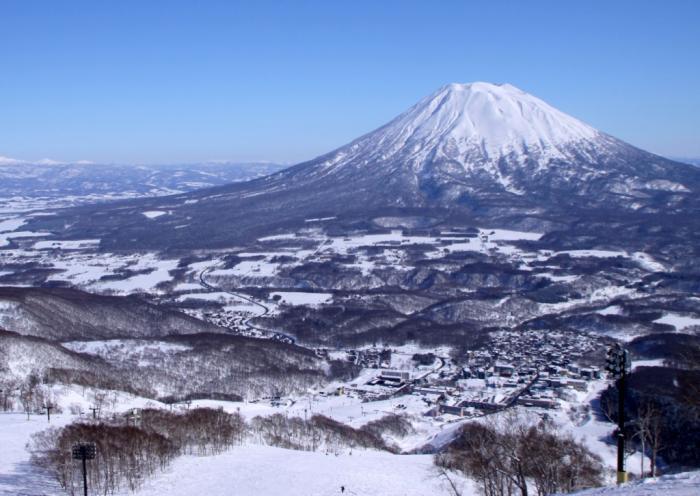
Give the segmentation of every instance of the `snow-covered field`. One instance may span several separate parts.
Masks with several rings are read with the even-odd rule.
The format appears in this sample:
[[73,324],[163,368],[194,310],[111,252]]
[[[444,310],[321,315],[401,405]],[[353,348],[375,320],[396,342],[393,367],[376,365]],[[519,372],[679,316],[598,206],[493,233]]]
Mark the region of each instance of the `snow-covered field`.
[[80,240],[58,241],[50,240],[37,242],[32,246],[36,250],[50,249],[67,250],[79,250],[83,249],[94,248],[98,246],[101,240],[97,239],[87,239],[85,240]]
[[[187,496],[195,494],[207,494],[211,496],[226,496],[233,494],[244,496],[285,494],[289,496],[341,494],[341,487],[345,486],[345,494],[370,495],[451,495],[448,481],[434,468],[431,455],[400,455],[368,450],[347,450],[337,455],[320,452],[296,451],[267,446],[248,444],[214,456],[184,456],[177,459],[165,472],[157,474],[135,493],[123,492],[124,496],[129,495],[147,496],[152,495]],[[0,426],[3,442],[0,464],[0,495],[18,495],[31,496],[64,494],[57,482],[39,468],[30,463],[26,445],[32,434],[49,427],[45,416],[33,415],[28,421],[24,414],[0,414]],[[462,490],[464,495],[476,494],[473,483],[462,476],[450,472],[450,478]],[[62,426],[76,419],[70,414],[53,415],[50,426]]]
[[[134,493],[125,492],[124,496],[133,494],[141,496],[167,494],[171,496],[201,494],[213,496],[275,494],[294,496],[341,494],[341,487],[345,486],[345,494],[378,495],[396,495],[451,494],[448,481],[434,469],[431,455],[396,455],[381,451],[347,449],[337,454],[297,451],[248,443],[216,456],[182,456],[163,472],[159,473]],[[48,427],[65,425],[79,418],[67,413],[53,415],[49,425],[45,416],[33,415],[28,419],[23,413],[0,414],[0,430],[3,442],[0,464],[0,495],[18,495],[33,496],[62,494],[60,487],[49,475],[30,463],[30,455],[26,447],[31,435]],[[278,413],[280,409],[259,404],[207,401],[196,401],[192,406],[224,407],[229,411],[239,411],[250,419],[254,416]],[[91,395],[81,393],[80,387],[63,388],[56,400],[67,410],[69,404],[87,411]],[[133,407],[158,406],[157,402],[119,394],[112,405],[115,411],[125,411]],[[338,417],[349,421],[351,410],[344,408],[342,397],[328,398],[330,405],[318,405],[319,412],[330,413],[337,409]],[[449,473],[450,478],[466,495],[476,494],[472,482],[457,474]],[[299,403],[297,407],[289,406],[288,414],[300,414],[304,404]],[[369,413],[362,423],[381,416],[383,412]],[[357,416],[362,417],[358,403]]]
[[682,315],[677,313],[667,313],[662,317],[654,321],[657,323],[666,324],[675,327],[676,331],[682,331],[689,327],[700,326],[700,318],[695,317],[686,315]]
[[[250,445],[236,448],[223,454],[209,457],[197,457],[189,456],[178,458],[166,472],[158,475],[149,481],[135,494],[139,496],[187,496],[197,494],[205,494],[209,496],[228,496],[234,494],[244,496],[270,495],[299,496],[353,495],[402,496],[447,495],[451,494],[448,481],[435,470],[431,455],[397,455],[374,451],[349,451],[338,456],[315,452],[293,451],[275,447]],[[476,494],[473,483],[451,472],[451,477],[465,495]]]
[[9,414],[0,412],[0,437],[2,446],[0,460],[0,496],[43,496],[64,494],[56,480],[30,463],[30,456],[26,448],[26,444],[34,433],[44,430],[50,425],[57,426],[65,425],[73,420],[73,415],[52,415],[51,424],[47,423],[46,417],[34,415],[28,421],[26,415],[15,413]]
[[[378,269],[404,272],[414,268],[407,259],[407,250],[414,246],[424,247],[424,258],[428,260],[438,259],[448,254],[475,252],[511,263],[520,270],[531,271],[538,269],[538,276],[562,283],[575,282],[579,275],[553,272],[559,268],[556,264],[547,265],[548,271],[543,273],[540,267],[554,257],[560,256],[627,259],[646,272],[663,270],[664,266],[645,253],[607,250],[572,250],[560,252],[526,249],[522,243],[535,242],[542,237],[542,233],[485,228],[476,229],[471,233],[449,230],[429,235],[412,235],[397,229],[385,232],[329,237],[319,227],[261,238],[256,249],[234,248],[219,254],[210,254],[210,260],[192,262],[187,269],[187,279],[179,282],[178,290],[183,290],[185,284],[192,288],[202,270],[210,268],[208,275],[213,281],[229,281],[234,285],[274,285],[281,272],[304,263],[328,261],[336,257],[350,256],[353,260],[346,263],[347,269],[359,269],[363,276],[369,277]],[[71,240],[33,239],[47,237],[47,233],[19,232],[31,214],[0,215],[0,245],[9,247],[12,243],[19,244],[0,251],[0,267],[39,262],[43,268],[56,270],[46,276],[48,281],[66,283],[92,291],[125,294],[144,291],[158,293],[156,286],[171,281],[180,261],[151,252],[130,254],[96,252],[100,239]],[[282,303],[294,305],[303,304],[317,305],[326,302],[321,296],[313,296],[292,291],[272,293],[282,297]],[[242,259],[232,266],[222,267],[222,258],[231,252]],[[155,221],[168,212],[152,210],[143,213]],[[615,296],[613,288],[607,288],[599,299]],[[366,248],[372,248],[375,254],[370,254]],[[266,243],[276,244],[273,250]]]
[[105,394],[104,411],[106,416],[113,411],[125,411],[131,408],[163,405],[152,400],[137,397],[123,393],[86,390],[77,386],[58,386],[53,389],[55,404],[60,405],[64,413],[52,414],[50,424],[45,415],[31,415],[28,419],[25,413],[0,413],[0,496],[53,496],[65,494],[55,479],[31,463],[27,445],[32,435],[50,427],[61,427],[77,420],[81,417],[68,412],[72,409],[89,413],[88,408],[94,404],[94,393],[101,393]]
[[123,354],[127,356],[136,357],[136,361],[140,365],[148,364],[148,356],[179,352],[191,349],[189,346],[161,341],[149,340],[137,340],[115,339],[114,340],[94,341],[75,341],[61,343],[64,347],[73,351],[101,356],[108,358],[117,358],[117,354]]
[[271,297],[279,296],[280,302],[291,305],[318,305],[332,300],[332,294],[330,293],[293,292],[272,292]]

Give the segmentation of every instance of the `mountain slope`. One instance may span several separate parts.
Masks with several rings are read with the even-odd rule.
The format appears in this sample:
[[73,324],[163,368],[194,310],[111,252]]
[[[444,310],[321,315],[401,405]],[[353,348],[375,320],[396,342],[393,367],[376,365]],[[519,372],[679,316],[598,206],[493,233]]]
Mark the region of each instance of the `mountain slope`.
[[84,354],[76,353],[66,349],[57,343],[31,336],[25,336],[12,332],[6,331],[0,328],[0,370],[3,374],[3,379],[16,378],[25,379],[31,372],[42,373],[47,369],[54,368],[70,369],[78,371],[87,371],[100,367],[104,367],[105,363],[100,358],[94,358]]
[[65,288],[44,288],[0,287],[0,325],[6,329],[23,335],[39,337],[51,340],[135,338],[160,337],[176,334],[215,333],[222,333],[226,330],[196,319],[182,313],[152,305],[133,297],[103,296]]
[[[164,198],[115,203],[98,209],[77,209],[52,218],[36,219],[30,229],[50,229],[69,237],[100,237],[103,248],[226,247],[278,230],[296,228],[310,218],[330,217],[343,228],[367,224],[374,217],[390,215],[418,215],[433,223],[454,224],[482,223],[533,228],[548,231],[584,224],[583,231],[599,231],[585,223],[598,219],[651,232],[700,212],[697,194],[700,190],[700,170],[643,151],[596,130],[513,86],[476,83],[446,85],[384,126],[328,154],[261,179]],[[150,210],[169,212],[154,220],[145,218],[142,212]],[[685,231],[698,232],[694,224]]]

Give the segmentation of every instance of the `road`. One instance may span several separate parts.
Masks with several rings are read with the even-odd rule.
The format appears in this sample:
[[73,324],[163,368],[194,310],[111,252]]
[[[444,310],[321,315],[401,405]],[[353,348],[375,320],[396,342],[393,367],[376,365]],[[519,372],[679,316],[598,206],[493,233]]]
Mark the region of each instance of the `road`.
[[414,378],[411,382],[414,383],[414,384],[430,375],[436,373],[444,367],[446,363],[446,359],[442,357],[436,356],[436,359],[440,361],[440,364],[436,367],[427,371],[423,374],[419,376]]
[[[257,317],[264,317],[270,313],[269,307],[247,295],[230,291],[222,288],[217,287],[206,281],[206,274],[216,267],[211,266],[206,268],[199,273],[199,284],[204,288],[213,292],[222,292],[230,295],[259,307],[263,311]],[[288,334],[277,331],[271,331],[268,329],[257,326],[251,322],[252,316],[247,318],[243,318],[242,322],[248,329],[272,335],[272,339],[275,339],[293,344],[295,344],[295,338]]]
[[[199,284],[204,288],[210,291],[221,292],[228,294],[252,304],[261,309],[263,312],[255,317],[263,317],[269,315],[270,311],[269,307],[249,296],[240,293],[234,292],[217,287],[206,281],[206,274],[215,268],[215,266],[211,266],[199,272]],[[242,324],[249,329],[268,334],[272,334],[272,338],[292,344],[296,343],[295,338],[288,334],[277,331],[273,331],[254,325],[251,321],[253,317],[242,319]],[[331,240],[327,235],[312,253],[303,258],[303,262],[312,257],[318,255],[323,248],[330,244]]]

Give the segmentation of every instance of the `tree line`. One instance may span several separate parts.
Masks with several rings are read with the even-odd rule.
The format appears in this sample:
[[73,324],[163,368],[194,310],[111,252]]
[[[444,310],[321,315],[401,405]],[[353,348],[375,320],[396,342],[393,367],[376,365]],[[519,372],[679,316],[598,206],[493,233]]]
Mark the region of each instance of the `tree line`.
[[344,450],[358,448],[392,451],[399,451],[384,441],[382,435],[386,432],[397,434],[410,432],[410,423],[406,419],[396,415],[374,421],[360,428],[355,428],[321,415],[314,415],[308,419],[277,414],[266,417],[256,417],[247,423],[239,413],[228,413],[222,409],[197,408],[181,412],[172,412],[161,409],[144,409],[125,413],[108,420],[93,421],[85,420],[60,428],[50,428],[34,435],[30,443],[33,463],[46,469],[70,495],[80,494],[82,490],[82,461],[72,459],[72,445],[83,442],[95,442],[98,456],[88,463],[88,484],[96,493],[112,494],[123,489],[135,490],[149,477],[166,468],[176,456],[185,455],[209,456],[221,453],[245,442],[250,442],[304,451],[322,451],[328,454],[336,454]]
[[82,489],[82,462],[72,459],[71,446],[83,442],[95,442],[97,449],[97,457],[88,463],[88,484],[96,493],[109,494],[125,488],[133,491],[141,485],[146,478],[163,469],[177,456],[185,454],[210,455],[220,453],[242,442],[245,434],[245,423],[240,415],[227,413],[220,409],[200,408],[174,414],[163,410],[149,409],[123,414],[109,421],[90,422],[86,421],[74,423],[62,428],[51,428],[34,435],[30,444],[33,462],[49,471],[70,495],[79,494]]

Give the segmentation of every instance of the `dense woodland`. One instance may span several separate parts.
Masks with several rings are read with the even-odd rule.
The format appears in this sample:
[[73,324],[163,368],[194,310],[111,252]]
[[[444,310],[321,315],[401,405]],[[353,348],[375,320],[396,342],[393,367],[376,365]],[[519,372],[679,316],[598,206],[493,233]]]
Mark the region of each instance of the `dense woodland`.
[[326,361],[315,355],[311,350],[274,340],[249,338],[235,335],[205,334],[172,336],[155,340],[126,339],[108,343],[102,350],[104,356],[97,354],[76,353],[53,341],[0,330],[0,384],[6,402],[18,401],[20,388],[25,387],[31,375],[33,381],[46,386],[53,384],[75,384],[86,387],[124,391],[153,399],[174,398],[182,399],[203,397],[236,400],[285,395],[323,385],[334,379],[349,379],[358,372],[353,365],[343,361]]

